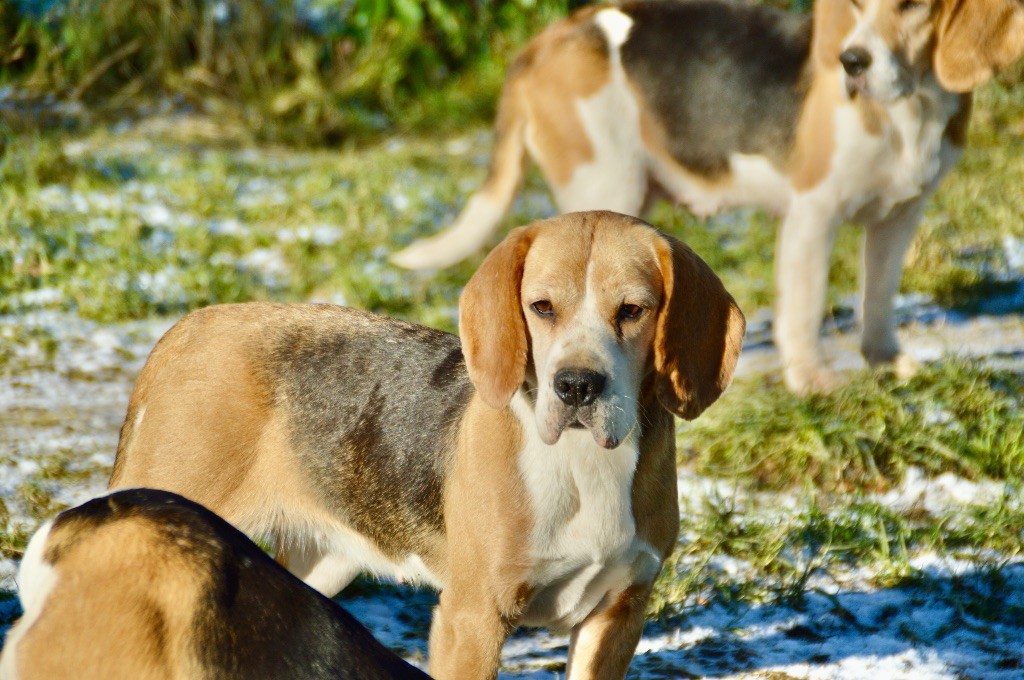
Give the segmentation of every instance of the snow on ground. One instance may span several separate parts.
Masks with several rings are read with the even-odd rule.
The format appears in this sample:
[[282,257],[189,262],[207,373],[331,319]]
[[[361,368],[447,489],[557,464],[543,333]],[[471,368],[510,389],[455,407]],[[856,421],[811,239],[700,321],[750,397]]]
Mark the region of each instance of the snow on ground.
[[[979,620],[947,604],[938,594],[947,596],[982,579],[938,557],[925,554],[913,563],[930,577],[926,586],[874,590],[853,584],[840,587],[833,583],[816,584],[799,609],[776,605],[734,610],[719,606],[698,608],[667,623],[649,622],[633,662],[631,676],[646,678],[755,678],[766,672],[785,674],[766,677],[857,680],[982,678],[997,680],[1024,677],[1024,657],[1020,644],[1023,622],[996,623]],[[431,609],[437,598],[430,593],[397,588],[391,594],[342,600],[343,604],[385,643],[421,665],[426,653],[425,639]],[[502,678],[559,678],[568,653],[568,636],[539,630],[520,631],[504,646]],[[1024,606],[1024,568],[1023,564],[1006,568],[1002,588],[1006,600]]]
[[[701,677],[732,678],[979,678],[1024,678],[1023,621],[984,621],[957,603],[958,589],[993,587],[984,575],[948,556],[915,555],[912,565],[928,578],[902,588],[876,589],[858,572],[813,577],[807,598],[798,606],[770,604],[740,608],[696,604],[667,621],[648,624],[633,664],[632,676],[658,678]],[[20,369],[0,375],[0,415],[5,447],[0,453],[0,497],[6,500],[12,523],[33,527],[42,520],[31,514],[17,493],[28,481],[49,486],[58,503],[74,505],[103,489],[132,382],[152,344],[170,326],[168,320],[101,325],[64,313],[37,310],[15,317],[0,317],[0,336],[18,338],[7,361]],[[346,596],[342,602],[385,643],[420,665],[424,663],[430,614],[437,595],[403,586],[386,586],[367,595]],[[971,319],[934,318],[906,326],[901,333],[911,353],[925,360],[929,347],[955,349],[969,346],[989,355],[1017,362],[1024,353],[1024,325],[1019,317],[982,317]],[[970,481],[948,474],[931,479],[912,468],[901,485],[875,499],[897,510],[917,506],[931,513],[1004,495],[1003,483]],[[557,678],[563,672],[569,637],[541,630],[519,631],[505,646],[503,678]],[[736,493],[728,484],[683,471],[679,479],[684,508],[706,496]],[[1009,564],[999,582],[1003,601],[1024,611],[1024,563]],[[747,371],[772,365],[772,348],[754,343],[744,356]],[[15,562],[0,562],[0,590],[14,590]],[[855,336],[840,333],[825,340],[832,350],[855,346]],[[11,619],[17,607],[16,600],[0,598],[0,621]],[[793,499],[778,498],[779,512],[786,512]],[[751,568],[741,563],[718,565],[733,571]],[[50,479],[54,460],[61,466],[57,481]]]

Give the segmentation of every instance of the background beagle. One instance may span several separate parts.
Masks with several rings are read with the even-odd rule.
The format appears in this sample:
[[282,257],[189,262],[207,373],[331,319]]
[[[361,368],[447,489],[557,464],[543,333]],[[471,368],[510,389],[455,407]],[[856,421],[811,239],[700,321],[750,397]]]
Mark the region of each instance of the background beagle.
[[831,389],[841,378],[825,368],[817,340],[825,305],[830,253],[836,228],[849,219],[865,226],[862,290],[863,355],[872,363],[891,361],[898,356],[893,307],[906,252],[927,201],[964,147],[971,105],[969,92],[1024,52],[1024,4],[1018,0],[817,0],[813,19],[764,6],[719,0],[640,2],[584,9],[535,38],[511,67],[500,102],[491,169],[484,187],[472,197],[454,225],[436,237],[416,243],[393,256],[396,263],[413,269],[447,266],[480,249],[505,215],[521,184],[526,150],[540,166],[562,211],[603,208],[638,215],[653,195],[664,194],[702,216],[735,205],[760,205],[784,216],[776,257],[777,310],[774,331],[789,387],[798,391]]
[[443,589],[430,633],[430,672],[438,678],[494,678],[503,642],[518,624],[572,629],[569,678],[623,678],[644,625],[645,604],[658,571],[675,544],[678,522],[673,414],[693,419],[718,398],[731,380],[744,332],[744,317],[712,271],[686,246],[634,218],[606,212],[572,214],[514,230],[486,259],[461,294],[459,336],[331,305],[244,304],[210,307],[183,318],[156,346],[136,383],[121,436],[111,487],[147,486],[173,490],[208,506],[251,535],[273,535],[281,562],[323,593],[334,594],[362,570]]
[[40,528],[30,543],[18,573],[25,616],[9,631],[0,664],[1,680],[55,680],[89,678],[116,680],[196,679],[225,680],[278,679],[427,680],[427,676],[384,647],[346,611],[287,572],[236,529],[206,509],[175,494],[146,488],[117,492],[66,511]]

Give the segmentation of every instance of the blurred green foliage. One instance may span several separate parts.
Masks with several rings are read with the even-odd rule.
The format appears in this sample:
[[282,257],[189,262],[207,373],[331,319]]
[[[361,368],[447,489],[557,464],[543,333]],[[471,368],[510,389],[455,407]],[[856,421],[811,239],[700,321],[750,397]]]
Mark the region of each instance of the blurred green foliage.
[[300,0],[69,0],[42,2],[0,3],[0,79],[22,102],[49,100],[78,103],[94,114],[117,112],[171,95],[180,104],[200,106],[241,122],[261,137],[296,142],[334,141],[349,134],[444,118],[450,113],[455,124],[490,110],[509,55],[534,32],[569,11],[567,0]]

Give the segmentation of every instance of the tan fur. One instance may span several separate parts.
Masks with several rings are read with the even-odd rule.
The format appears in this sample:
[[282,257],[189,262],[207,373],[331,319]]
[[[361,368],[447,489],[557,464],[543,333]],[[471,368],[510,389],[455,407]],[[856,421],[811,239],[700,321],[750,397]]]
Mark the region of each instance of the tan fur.
[[443,591],[431,625],[429,661],[431,675],[440,678],[486,678],[496,676],[503,642],[516,626],[524,601],[530,595],[525,582],[528,565],[523,561],[524,541],[533,523],[526,491],[516,465],[516,458],[521,445],[521,425],[508,409],[493,409],[480,396],[471,402],[461,427],[452,480],[445,493],[446,521],[450,560],[459,567],[452,570],[450,583]]
[[623,677],[628,669],[642,631],[646,606],[653,584],[633,585],[624,591],[606,608],[592,615],[572,634],[570,660],[566,675],[569,680],[583,677],[598,680],[616,680]]
[[832,160],[834,153],[836,136],[834,110],[836,102],[840,100],[842,93],[837,69],[835,69],[835,78],[819,78],[814,80],[808,93],[801,118],[801,124],[797,130],[793,157],[792,180],[794,188],[798,191],[805,191],[817,185],[827,177],[832,170]]
[[855,19],[851,6],[850,0],[817,0],[814,5],[814,16],[812,49],[816,67],[825,72],[829,72],[839,69],[839,59],[846,38],[855,25]]
[[524,262],[535,233],[532,227],[523,227],[512,231],[506,239],[490,253],[464,289],[460,299],[460,335],[469,373],[482,398],[490,405],[497,408],[507,405],[513,394],[523,382],[528,350],[525,323],[519,306],[519,291],[522,281]]
[[[56,526],[50,535],[46,557],[56,571],[57,580],[42,613],[17,646],[18,680],[76,680],[80,678],[107,678],[113,680],[182,680],[203,677],[190,644],[191,615],[200,604],[199,597],[203,590],[204,576],[191,562],[188,554],[146,521],[128,520],[103,526],[98,532],[72,521]],[[52,648],[55,640],[60,640],[60,650]],[[109,588],[111,582],[119,583],[119,588]]]
[[728,387],[734,370],[745,330],[745,320],[737,305],[710,269],[690,248],[667,236],[665,244],[659,243],[658,247],[665,292],[654,342],[655,366],[659,376],[657,392],[660,401],[667,409],[688,420],[696,418]]
[[935,72],[943,86],[954,92],[969,92],[988,80],[998,71],[1009,66],[1024,53],[1024,4],[1018,0],[945,0],[938,30],[938,44],[934,58]]
[[593,161],[594,151],[573,103],[576,99],[586,99],[606,84],[609,76],[609,66],[601,40],[585,30],[596,8],[590,8],[538,36],[526,49],[520,59],[524,64],[522,74],[517,83],[518,96],[522,98],[531,146],[537,150],[537,160],[549,181],[559,185],[568,183],[576,166]]

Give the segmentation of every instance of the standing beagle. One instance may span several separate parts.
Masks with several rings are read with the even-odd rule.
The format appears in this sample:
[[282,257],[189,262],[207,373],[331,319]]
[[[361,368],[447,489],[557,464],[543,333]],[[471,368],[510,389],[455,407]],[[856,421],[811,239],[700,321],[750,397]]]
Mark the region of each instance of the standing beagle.
[[744,317],[717,277],[689,248],[637,219],[609,212],[575,213],[513,230],[466,284],[460,303],[460,337],[404,322],[331,305],[240,304],[210,307],[188,315],[160,339],[137,380],[121,435],[111,486],[166,488],[204,504],[249,534],[274,536],[279,561],[326,595],[339,591],[360,571],[441,588],[430,636],[430,673],[441,679],[496,677],[504,639],[520,624],[572,630],[568,678],[623,678],[640,635],[651,585],[675,543],[679,520],[673,414],[692,420],[716,400],[731,380],[744,332]]
[[172,493],[149,489],[132,489],[97,498],[64,512],[43,526],[31,540],[19,570],[20,595],[25,614],[8,633],[0,662],[0,680],[426,680],[428,676],[385,648],[346,611],[284,570],[243,534],[205,508]]
[[852,220],[865,226],[862,280],[862,353],[871,364],[895,360],[899,353],[893,309],[905,255],[928,199],[959,156],[965,142],[971,106],[970,92],[1024,52],[1024,2],[1020,0],[817,0],[812,19],[760,5],[720,0],[629,2],[585,9],[546,30],[531,42],[510,69],[498,110],[495,145],[488,179],[448,230],[396,253],[394,262],[413,269],[451,265],[481,248],[507,212],[521,184],[527,150],[543,171],[562,211],[604,208],[639,215],[654,194],[663,194],[704,216],[734,205],[760,205],[784,216],[776,256],[777,311],[774,330],[790,389],[827,392],[841,380],[825,366],[817,339],[825,305],[830,251],[839,223]]

